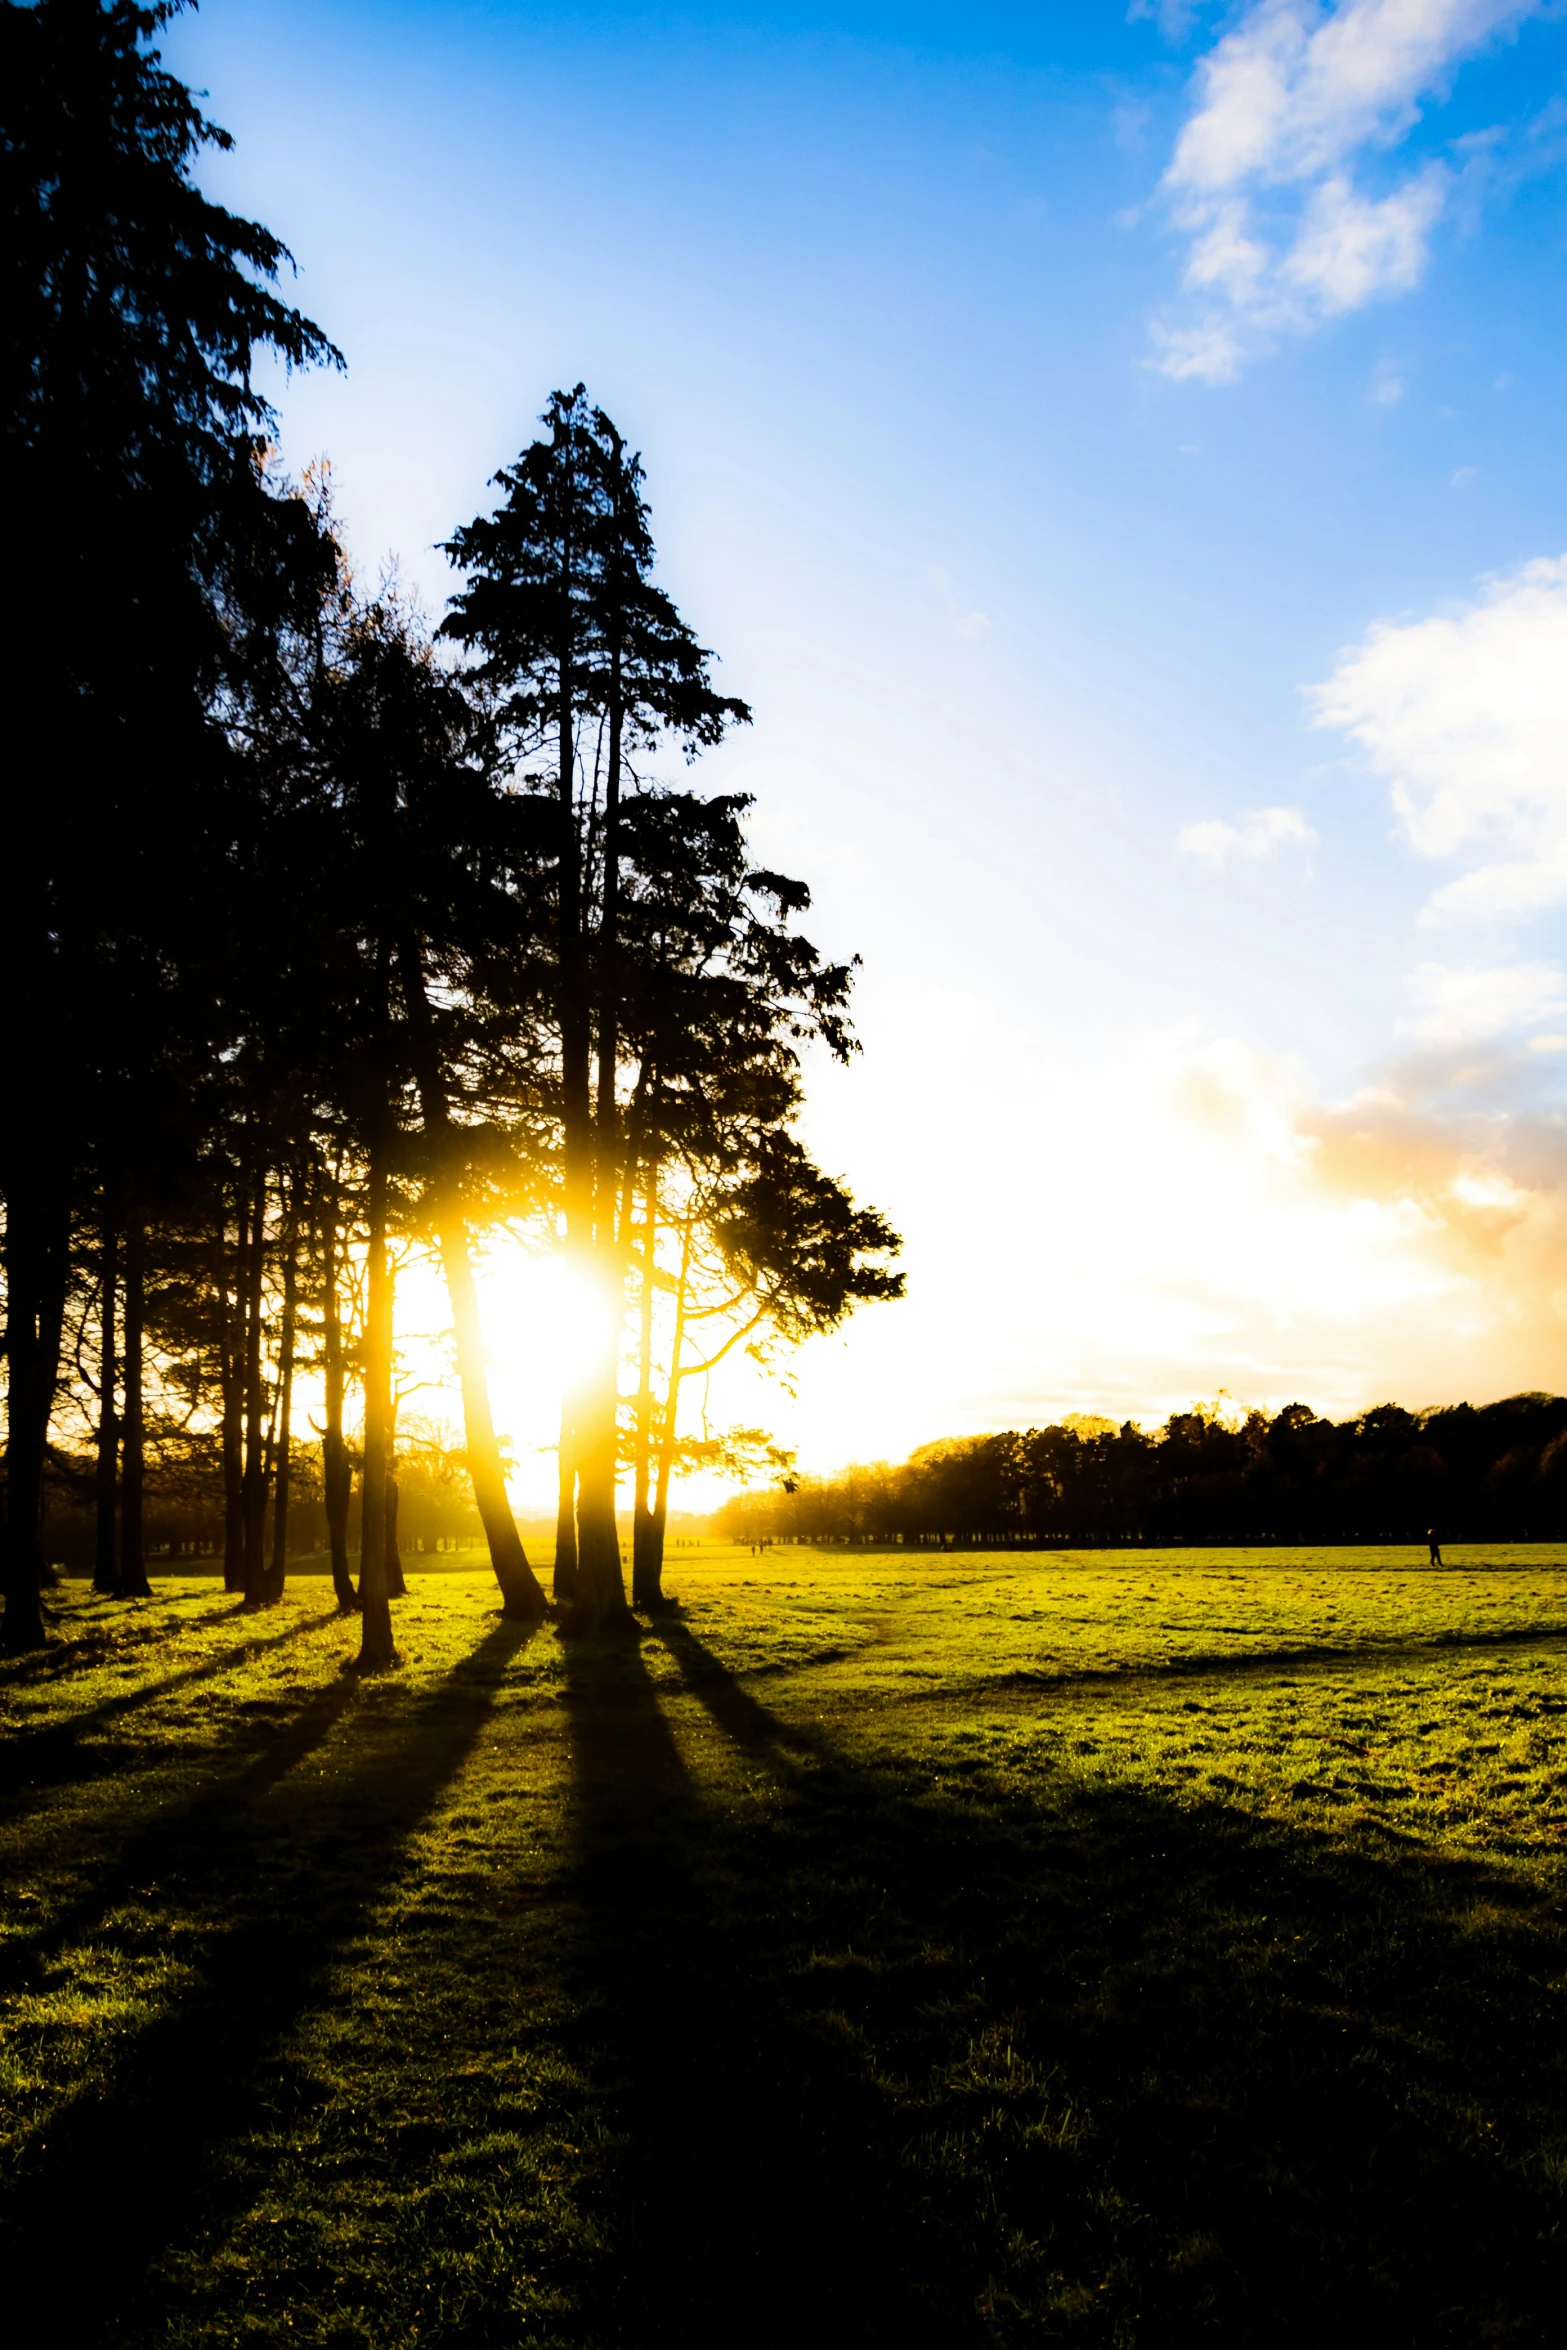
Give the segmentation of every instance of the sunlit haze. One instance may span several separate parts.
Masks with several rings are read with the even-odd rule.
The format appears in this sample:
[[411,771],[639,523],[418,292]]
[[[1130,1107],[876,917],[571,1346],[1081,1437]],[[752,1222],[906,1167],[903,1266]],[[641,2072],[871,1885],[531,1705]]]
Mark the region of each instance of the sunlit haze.
[[[435,543],[485,504],[487,479],[527,441],[550,389],[582,380],[644,454],[663,577],[757,723],[701,764],[703,787],[754,791],[757,856],[808,881],[822,949],[862,956],[854,1065],[813,1069],[807,1132],[817,1156],[903,1232],[908,1291],[764,1374],[726,1367],[716,1415],[769,1426],[813,1468],[1081,1410],[1150,1421],[1200,1396],[1338,1412],[1561,1387],[1567,1334],[1567,986],[1558,937],[1567,891],[1567,314],[1562,303],[1567,28],[1557,7],[1485,0],[1198,5],[540,10],[503,0],[212,0],[163,39],[238,145],[202,167],[208,190],[273,225],[298,256],[297,297],[343,347],[349,367],[278,386],[288,464],[330,455],[348,535],[367,574],[391,556],[437,614],[451,582]],[[559,1271],[496,1239],[481,1270],[497,1409],[525,1498],[549,1496],[561,1357],[575,1320]],[[398,1293],[405,1376],[439,1375],[440,1284],[410,1267]]]

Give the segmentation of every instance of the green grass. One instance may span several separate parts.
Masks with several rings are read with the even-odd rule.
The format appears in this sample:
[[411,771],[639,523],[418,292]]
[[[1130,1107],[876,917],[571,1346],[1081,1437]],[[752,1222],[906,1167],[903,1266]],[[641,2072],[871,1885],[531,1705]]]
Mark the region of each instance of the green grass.
[[358,1640],[315,1578],[257,1617],[194,1575],[131,1608],[66,1591],[51,1653],[0,1669],[0,1855],[8,1884],[0,1958],[0,2176],[7,2275],[42,2279],[51,2336],[69,2345],[804,2344],[1533,2343],[1560,2339],[1567,2156],[1563,1827],[1567,1822],[1567,1568],[1556,1551],[1460,1550],[1441,1574],[1378,1550],[907,1556],[694,1550],[671,1557],[685,1613],[639,1643],[600,1646],[502,1626],[479,1572],[417,1574],[397,1616],[405,1669],[364,1686],[342,1670]]

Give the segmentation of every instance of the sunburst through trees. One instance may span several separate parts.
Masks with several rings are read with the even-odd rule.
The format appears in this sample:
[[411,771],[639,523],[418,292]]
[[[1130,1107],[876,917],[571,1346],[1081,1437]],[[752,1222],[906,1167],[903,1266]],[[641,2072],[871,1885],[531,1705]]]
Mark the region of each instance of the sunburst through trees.
[[221,1526],[225,1581],[255,1607],[281,1595],[294,1512],[321,1515],[339,1605],[362,1612],[362,1664],[390,1663],[399,1568],[395,1294],[398,1262],[423,1249],[443,1268],[462,1403],[464,1463],[507,1616],[534,1618],[549,1604],[515,1526],[488,1385],[474,1238],[501,1221],[571,1258],[591,1338],[562,1398],[555,1598],[588,1630],[627,1617],[616,1493],[635,1486],[636,1598],[654,1605],[685,1375],[717,1352],[832,1327],[861,1299],[898,1295],[895,1233],[810,1160],[795,1137],[806,1045],[848,1058],[851,964],[823,957],[798,930],[805,886],[751,866],[741,796],[702,797],[664,774],[751,717],[712,683],[712,660],[658,584],[642,465],[582,386],[551,398],[540,435],[497,479],[499,503],[449,542],[463,584],[435,635],[395,589],[363,590],[341,542],[324,469],[297,483],[278,473],[254,358],[341,365],[326,335],[272,291],[288,256],[271,234],[206,202],[191,176],[203,146],[227,144],[149,45],[172,9],[49,0],[0,10],[8,98],[5,493],[33,588],[8,645],[30,814],[13,828],[4,1020],[7,1363],[5,1645],[43,1641],[49,1511],[91,1510],[97,1587],[146,1592],[150,1501],[171,1544]]

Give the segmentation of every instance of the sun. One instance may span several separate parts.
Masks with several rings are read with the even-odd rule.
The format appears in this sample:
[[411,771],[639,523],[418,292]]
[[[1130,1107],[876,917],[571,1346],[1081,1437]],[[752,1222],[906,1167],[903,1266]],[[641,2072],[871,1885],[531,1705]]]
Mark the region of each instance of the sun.
[[[595,1323],[606,1309],[597,1287],[560,1255],[543,1255],[502,1234],[486,1247],[476,1267],[493,1417],[497,1431],[508,1442],[515,1469],[510,1481],[515,1502],[523,1508],[553,1506],[556,1487],[556,1455],[562,1390],[588,1371],[595,1360]],[[449,1344],[450,1311],[440,1267],[434,1259],[419,1258],[407,1266],[399,1279],[397,1301],[399,1363],[405,1384],[416,1389],[421,1407],[460,1425],[461,1399]]]

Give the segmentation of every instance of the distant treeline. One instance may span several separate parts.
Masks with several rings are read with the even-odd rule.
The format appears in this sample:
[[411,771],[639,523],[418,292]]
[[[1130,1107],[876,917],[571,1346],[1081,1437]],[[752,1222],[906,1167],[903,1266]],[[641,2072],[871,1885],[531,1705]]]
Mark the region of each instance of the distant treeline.
[[[439,1424],[408,1415],[398,1432],[387,1488],[385,1537],[394,1594],[401,1591],[404,1560],[468,1547],[484,1539],[464,1452]],[[147,1566],[224,1557],[227,1528],[226,1492],[218,1440],[212,1432],[196,1430],[177,1440],[165,1436],[151,1464],[142,1523],[142,1551]],[[96,1462],[90,1451],[52,1447],[44,1482],[42,1521],[44,1554],[51,1567],[71,1573],[94,1572],[99,1550]],[[326,1498],[325,1447],[320,1442],[296,1443],[290,1447],[287,1535],[289,1556],[331,1555],[334,1529]],[[350,1490],[344,1497],[342,1530],[351,1551],[359,1548],[362,1536],[362,1451],[347,1447]]]
[[741,1541],[760,1538],[1005,1543],[1050,1539],[1075,1543],[1416,1541],[1433,1527],[1443,1539],[1553,1540],[1567,1536],[1567,1398],[1532,1392],[1481,1407],[1464,1404],[1412,1413],[1390,1402],[1336,1423],[1295,1402],[1271,1418],[1257,1410],[1237,1425],[1201,1409],[1174,1415],[1156,1432],[1075,1417],[1071,1424],[929,1443],[901,1464],[855,1465],[829,1478],[799,1478],[783,1489],[739,1495],[717,1513],[717,1529]]

